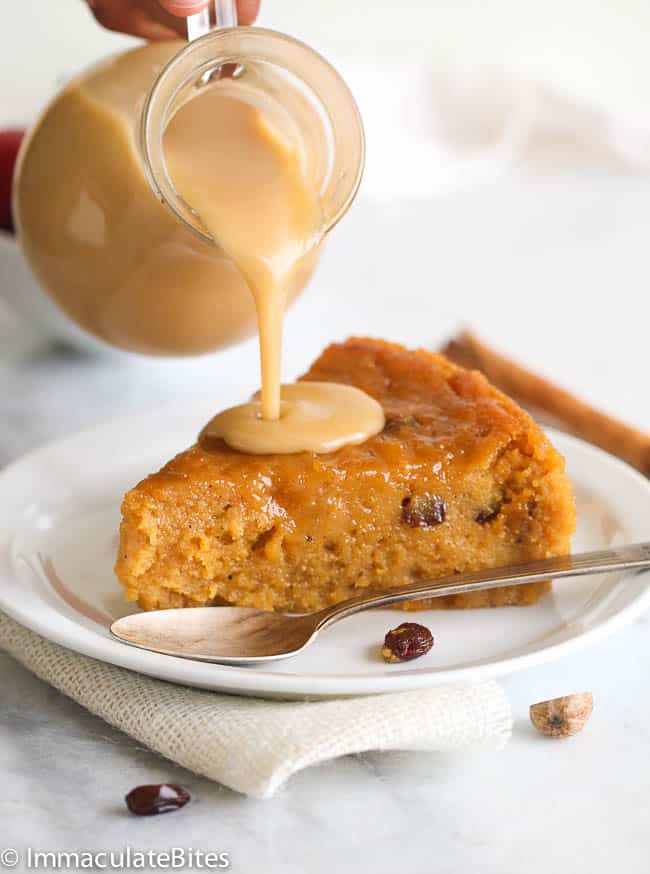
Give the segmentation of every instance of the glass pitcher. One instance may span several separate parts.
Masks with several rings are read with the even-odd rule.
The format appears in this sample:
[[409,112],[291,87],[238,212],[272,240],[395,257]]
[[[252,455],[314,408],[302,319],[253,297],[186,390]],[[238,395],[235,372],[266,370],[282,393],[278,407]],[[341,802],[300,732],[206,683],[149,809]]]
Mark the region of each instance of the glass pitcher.
[[[17,167],[14,202],[16,227],[27,262],[50,299],[70,321],[103,344],[140,353],[159,355],[191,355],[213,351],[237,342],[255,331],[255,312],[251,294],[233,263],[201,224],[200,217],[178,195],[164,165],[163,132],[174,111],[200,89],[242,83],[254,100],[256,92],[284,113],[301,150],[305,169],[320,195],[325,235],[347,210],[359,186],[364,164],[364,136],[358,110],[349,89],[328,62],[303,43],[267,29],[242,27],[216,30],[190,43],[170,42],[142,46],[98,65],[68,84],[45,110],[23,146]],[[289,301],[302,291],[317,261],[318,250],[291,287]]]

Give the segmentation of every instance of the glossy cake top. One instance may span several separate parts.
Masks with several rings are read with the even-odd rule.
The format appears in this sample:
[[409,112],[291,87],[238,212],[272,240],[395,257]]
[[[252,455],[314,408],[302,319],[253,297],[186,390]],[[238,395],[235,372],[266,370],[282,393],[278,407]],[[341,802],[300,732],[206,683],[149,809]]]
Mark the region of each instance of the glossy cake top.
[[481,445],[489,454],[491,446],[502,443],[504,436],[513,437],[517,432],[530,428],[531,420],[516,404],[492,386],[480,373],[464,370],[440,355],[421,349],[413,351],[395,343],[365,338],[352,338],[343,343],[330,345],[314,364],[304,378],[310,380],[328,380],[352,384],[368,393],[382,404],[387,418],[385,434],[375,439],[385,439],[397,431],[410,432],[413,438],[445,454],[463,455]]
[[549,453],[557,455],[530,417],[512,401],[490,385],[481,374],[461,369],[439,355],[423,350],[411,351],[398,344],[367,338],[353,338],[326,349],[303,378],[309,380],[342,382],[359,387],[378,400],[385,410],[387,423],[384,431],[360,445],[345,447],[334,453],[322,455],[307,454],[250,456],[233,450],[220,440],[214,442],[208,451],[196,446],[173,459],[159,472],[140,484],[139,488],[153,494],[160,487],[167,489],[188,479],[217,480],[270,476],[276,481],[322,471],[388,476],[399,468],[403,477],[409,470],[414,478],[425,469],[428,476],[436,476],[443,480],[459,477],[466,466],[488,466],[512,439],[521,438],[521,451],[541,458]]

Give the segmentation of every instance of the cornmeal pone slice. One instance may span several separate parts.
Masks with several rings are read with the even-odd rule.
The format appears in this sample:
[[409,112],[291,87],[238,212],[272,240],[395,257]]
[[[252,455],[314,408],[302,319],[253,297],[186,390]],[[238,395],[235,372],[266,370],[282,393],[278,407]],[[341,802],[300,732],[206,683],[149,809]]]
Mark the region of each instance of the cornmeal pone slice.
[[[123,501],[117,574],[128,598],[147,610],[223,603],[282,611],[314,611],[369,589],[379,589],[454,573],[566,554],[575,525],[574,499],[563,459],[529,416],[478,373],[464,370],[438,355],[378,340],[355,338],[327,348],[303,379],[347,383],[366,391],[383,405],[386,417],[385,430],[361,445],[349,446],[331,454],[245,455],[218,441],[207,451],[195,444],[128,492]],[[507,587],[419,602],[411,607],[472,607],[533,604],[551,583]]]

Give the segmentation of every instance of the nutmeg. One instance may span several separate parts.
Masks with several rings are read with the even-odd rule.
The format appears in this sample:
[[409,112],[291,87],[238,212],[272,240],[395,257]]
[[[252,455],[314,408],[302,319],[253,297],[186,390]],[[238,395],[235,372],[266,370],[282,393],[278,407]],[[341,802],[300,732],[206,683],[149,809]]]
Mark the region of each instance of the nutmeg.
[[530,718],[534,726],[544,735],[548,737],[567,737],[575,735],[582,730],[590,716],[593,708],[593,698],[591,692],[582,692],[534,704],[530,708]]

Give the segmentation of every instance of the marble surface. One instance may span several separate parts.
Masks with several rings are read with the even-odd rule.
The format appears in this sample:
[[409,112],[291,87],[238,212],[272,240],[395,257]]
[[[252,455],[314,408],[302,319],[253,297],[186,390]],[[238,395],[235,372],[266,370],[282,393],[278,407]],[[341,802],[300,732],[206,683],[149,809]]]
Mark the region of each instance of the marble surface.
[[[229,852],[235,872],[419,872],[503,874],[571,872],[646,874],[650,847],[650,711],[647,680],[650,670],[650,617],[646,616],[613,638],[566,660],[507,679],[516,722],[513,739],[503,753],[448,756],[412,753],[353,756],[298,774],[272,801],[252,801],[176,768],[110,728],[0,654],[0,847],[73,850],[196,848]],[[313,352],[330,339],[361,331],[433,346],[461,322],[472,322],[491,340],[608,409],[650,429],[650,397],[646,389],[647,347],[646,235],[650,217],[649,184],[631,179],[515,179],[430,201],[361,202],[335,234],[315,282],[287,319],[286,378],[303,370]],[[49,344],[3,310],[0,314],[0,465],[27,450],[95,422],[172,400],[179,408],[190,394],[206,394],[217,380],[236,380],[244,392],[257,381],[254,343],[203,360],[175,362],[90,358]],[[536,735],[526,719],[529,703],[584,688],[594,692],[596,710],[584,734],[569,741],[549,742]],[[194,804],[178,813],[152,820],[132,819],[123,808],[122,797],[136,783],[178,781],[193,792]]]
[[[165,849],[176,846],[230,851],[233,872],[337,872],[466,874],[477,870],[486,874],[545,874],[568,871],[574,874],[599,874],[616,870],[637,874],[647,873],[649,793],[647,677],[650,670],[650,627],[647,619],[607,643],[556,666],[528,672],[507,681],[516,719],[514,737],[503,753],[450,755],[382,753],[348,757],[299,774],[270,801],[253,801],[198,778],[155,757],[34,678],[8,658],[0,655],[0,771],[4,779],[0,808],[0,842],[24,852],[26,845],[42,849]],[[590,724],[579,738],[556,742],[538,737],[526,719],[530,701],[589,687],[597,702]],[[178,781],[192,792],[195,801],[181,812],[143,821],[129,816],[120,799],[135,784],[162,780]]]

